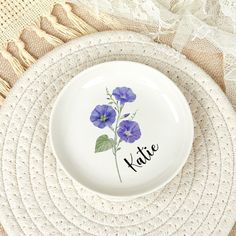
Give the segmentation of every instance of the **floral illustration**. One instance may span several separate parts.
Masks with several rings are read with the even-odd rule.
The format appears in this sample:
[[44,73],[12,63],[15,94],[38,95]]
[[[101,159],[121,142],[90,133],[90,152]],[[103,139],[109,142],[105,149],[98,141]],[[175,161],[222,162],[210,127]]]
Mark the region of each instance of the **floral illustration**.
[[107,126],[110,126],[115,122],[116,114],[115,110],[110,106],[108,105],[99,105],[97,106],[96,106],[91,115],[90,119],[93,123],[93,124],[99,128],[103,128]]
[[119,124],[119,128],[117,132],[117,133],[121,140],[126,141],[124,142],[132,143],[139,139],[141,135],[141,132],[138,123],[134,121],[128,120],[124,120]]
[[93,124],[95,126],[101,129],[108,128],[113,135],[112,139],[106,134],[99,136],[96,141],[95,149],[95,153],[111,150],[114,156],[117,171],[120,182],[122,182],[122,180],[119,169],[118,162],[117,157],[118,159],[117,153],[121,150],[120,146],[122,142],[133,143],[141,137],[141,133],[139,125],[136,121],[132,120],[136,117],[136,112],[132,113],[123,113],[124,109],[126,103],[130,103],[135,101],[136,95],[130,88],[126,87],[118,87],[113,90],[112,95],[107,88],[106,92],[108,104],[101,105],[97,105],[92,112],[90,116],[90,120]]

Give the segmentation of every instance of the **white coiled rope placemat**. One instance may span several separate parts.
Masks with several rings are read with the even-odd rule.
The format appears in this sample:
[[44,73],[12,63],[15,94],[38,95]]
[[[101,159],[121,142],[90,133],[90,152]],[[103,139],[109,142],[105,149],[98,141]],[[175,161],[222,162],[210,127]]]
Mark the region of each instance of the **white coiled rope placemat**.
[[[224,95],[208,75],[187,59],[172,49],[165,46],[154,43],[148,38],[135,33],[125,32],[106,32],[83,37],[64,45],[41,59],[27,71],[12,90],[1,110],[0,119],[0,220],[9,235],[120,235],[227,235],[234,224],[236,213],[235,183],[236,119],[234,111]],[[182,171],[165,187],[151,194],[131,200],[121,201],[116,201],[103,198],[92,193],[71,180],[62,170],[51,152],[48,136],[48,124],[51,110],[56,97],[67,82],[80,71],[95,64],[112,60],[130,60],[144,63],[158,69],[172,79],[184,93],[191,107],[195,125],[195,138],[192,152]]]

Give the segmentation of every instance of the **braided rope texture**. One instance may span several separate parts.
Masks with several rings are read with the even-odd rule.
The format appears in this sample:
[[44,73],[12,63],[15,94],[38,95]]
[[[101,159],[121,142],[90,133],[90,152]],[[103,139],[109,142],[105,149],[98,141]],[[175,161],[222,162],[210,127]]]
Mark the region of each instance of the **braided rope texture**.
[[[154,43],[147,37],[132,32],[104,32],[82,37],[65,44],[42,58],[27,71],[14,87],[7,98],[0,112],[0,166],[1,170],[0,181],[0,220],[9,235],[126,235],[227,235],[232,227],[236,217],[236,180],[235,176],[236,130],[236,117],[232,107],[220,89],[205,72],[174,50],[161,44]],[[93,65],[111,60],[129,60],[143,63],[156,68],[173,80],[185,95],[190,105],[194,119],[195,129],[195,137],[192,152],[182,171],[167,185],[161,189],[145,196],[123,201],[117,201],[99,196],[82,187],[79,183],[72,181],[61,168],[52,154],[48,137],[48,128],[50,113],[55,99],[63,87],[79,72]]]

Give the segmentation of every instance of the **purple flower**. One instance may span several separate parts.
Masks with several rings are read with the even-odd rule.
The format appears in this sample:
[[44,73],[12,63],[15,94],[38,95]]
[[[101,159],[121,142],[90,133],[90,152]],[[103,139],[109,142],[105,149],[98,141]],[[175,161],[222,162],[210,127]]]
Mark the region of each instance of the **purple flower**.
[[93,111],[92,112],[90,117],[90,121],[97,127],[100,128],[104,128],[104,127],[112,125],[115,122],[116,114],[115,110],[110,106],[108,105],[97,105]]
[[116,99],[116,100],[120,101],[121,104],[123,104],[127,102],[133,102],[136,98],[136,96],[130,88],[126,87],[118,87],[113,90],[112,94]]
[[141,136],[141,132],[138,123],[134,121],[128,120],[124,120],[119,124],[119,128],[117,132],[117,133],[121,140],[126,141],[124,142],[132,143],[139,139]]

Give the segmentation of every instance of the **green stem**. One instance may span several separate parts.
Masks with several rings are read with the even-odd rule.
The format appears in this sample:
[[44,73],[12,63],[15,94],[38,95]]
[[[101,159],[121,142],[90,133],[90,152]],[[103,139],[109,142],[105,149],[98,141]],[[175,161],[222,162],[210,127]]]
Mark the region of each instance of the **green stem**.
[[108,127],[113,131],[111,132],[114,132],[114,128],[111,126]]
[[114,132],[114,144],[115,144],[113,148],[112,149],[113,154],[115,158],[115,161],[116,167],[120,182],[122,183],[122,181],[119,169],[117,157],[117,150],[121,141],[120,139],[117,144],[117,133],[118,125],[121,119],[121,113],[123,109],[124,105],[119,105],[118,101],[116,101],[110,93],[108,89],[106,87],[107,96],[110,98],[108,98],[115,106],[115,108],[118,114],[117,115],[116,123],[114,128],[110,126],[109,128]]
[[107,88],[106,87],[107,96],[109,96],[111,102],[112,101],[116,106],[116,108],[120,108],[118,107],[118,103],[112,96],[109,92]]
[[121,114],[123,107],[124,106],[119,107],[118,105],[118,116],[116,121],[115,130],[114,129],[115,135],[114,140],[116,144],[117,138],[117,133],[118,125],[120,120]]
[[117,172],[119,177],[120,182],[122,183],[121,175],[120,175],[118,163],[117,158],[116,151],[114,155],[115,156],[115,160]]
[[117,103],[118,114],[115,126],[114,133],[114,141],[115,145],[113,149],[113,153],[115,157],[115,159],[116,167],[120,182],[122,182],[121,176],[120,175],[118,163],[117,158],[117,150],[119,146],[120,142],[120,139],[117,144],[117,132],[118,126],[120,119],[122,110],[124,106],[120,106],[120,108],[118,104]]
[[119,139],[116,149],[118,149],[120,144],[122,141],[123,140]]

